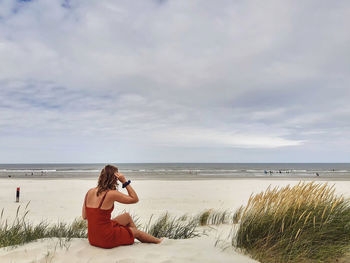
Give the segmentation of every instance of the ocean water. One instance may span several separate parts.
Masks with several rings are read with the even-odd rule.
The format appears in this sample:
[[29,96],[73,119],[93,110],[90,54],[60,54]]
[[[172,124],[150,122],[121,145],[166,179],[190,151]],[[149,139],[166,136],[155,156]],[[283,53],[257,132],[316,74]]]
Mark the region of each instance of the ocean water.
[[[116,165],[121,173],[130,178],[145,179],[162,179],[168,180],[204,179],[241,178],[305,178],[350,179],[350,163],[121,163]],[[92,163],[90,164],[0,164],[0,178],[96,178],[105,164]]]

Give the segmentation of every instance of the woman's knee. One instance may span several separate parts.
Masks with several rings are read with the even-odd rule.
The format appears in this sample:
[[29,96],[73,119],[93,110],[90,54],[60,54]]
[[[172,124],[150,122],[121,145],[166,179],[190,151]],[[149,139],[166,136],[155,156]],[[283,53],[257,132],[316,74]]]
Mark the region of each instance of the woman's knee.
[[127,212],[122,215],[126,216],[124,217],[131,218],[131,215]]
[[131,215],[128,213],[124,213],[124,215],[127,221],[129,222],[133,222]]

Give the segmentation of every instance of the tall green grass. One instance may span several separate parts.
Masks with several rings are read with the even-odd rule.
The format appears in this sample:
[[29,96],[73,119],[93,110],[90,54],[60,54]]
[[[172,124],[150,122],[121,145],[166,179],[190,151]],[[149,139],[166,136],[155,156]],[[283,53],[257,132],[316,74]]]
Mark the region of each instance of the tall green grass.
[[340,196],[336,196],[334,186],[330,187],[326,184],[311,183],[300,183],[293,187],[288,186],[281,188],[269,188],[265,191],[251,196],[246,206],[241,208],[236,211],[234,218],[240,224],[236,235],[232,240],[233,245],[247,252],[254,258],[264,263],[301,262],[336,262],[336,259],[340,258],[350,249],[350,201]]

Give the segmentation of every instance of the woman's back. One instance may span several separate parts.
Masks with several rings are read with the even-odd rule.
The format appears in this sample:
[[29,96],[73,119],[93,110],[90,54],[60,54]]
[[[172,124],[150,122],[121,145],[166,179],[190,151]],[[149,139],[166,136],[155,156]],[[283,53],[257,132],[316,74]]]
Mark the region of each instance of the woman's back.
[[107,210],[111,208],[113,204],[113,200],[112,202],[105,194],[111,191],[104,191],[102,192],[97,196],[98,189],[96,188],[92,188],[87,192],[86,205],[87,207],[92,208],[98,208],[102,202],[102,204],[100,208],[103,209]]

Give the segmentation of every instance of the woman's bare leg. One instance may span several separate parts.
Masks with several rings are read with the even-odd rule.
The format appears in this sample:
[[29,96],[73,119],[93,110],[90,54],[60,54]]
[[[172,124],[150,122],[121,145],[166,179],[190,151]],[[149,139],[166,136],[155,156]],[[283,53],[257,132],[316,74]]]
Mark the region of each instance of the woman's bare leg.
[[124,213],[112,219],[113,221],[117,221],[118,223],[122,225],[127,226],[134,228],[136,228],[136,226],[132,219],[132,218],[129,213]]
[[133,233],[135,238],[144,243],[153,243],[158,244],[162,242],[163,238],[157,238],[147,233],[132,227],[129,229],[131,229]]
[[164,239],[162,238],[160,239],[153,236],[147,233],[137,229],[136,226],[133,221],[132,218],[129,213],[124,213],[112,219],[113,221],[117,221],[120,224],[125,226],[129,226],[133,233],[135,238],[144,243],[154,243],[158,244]]

